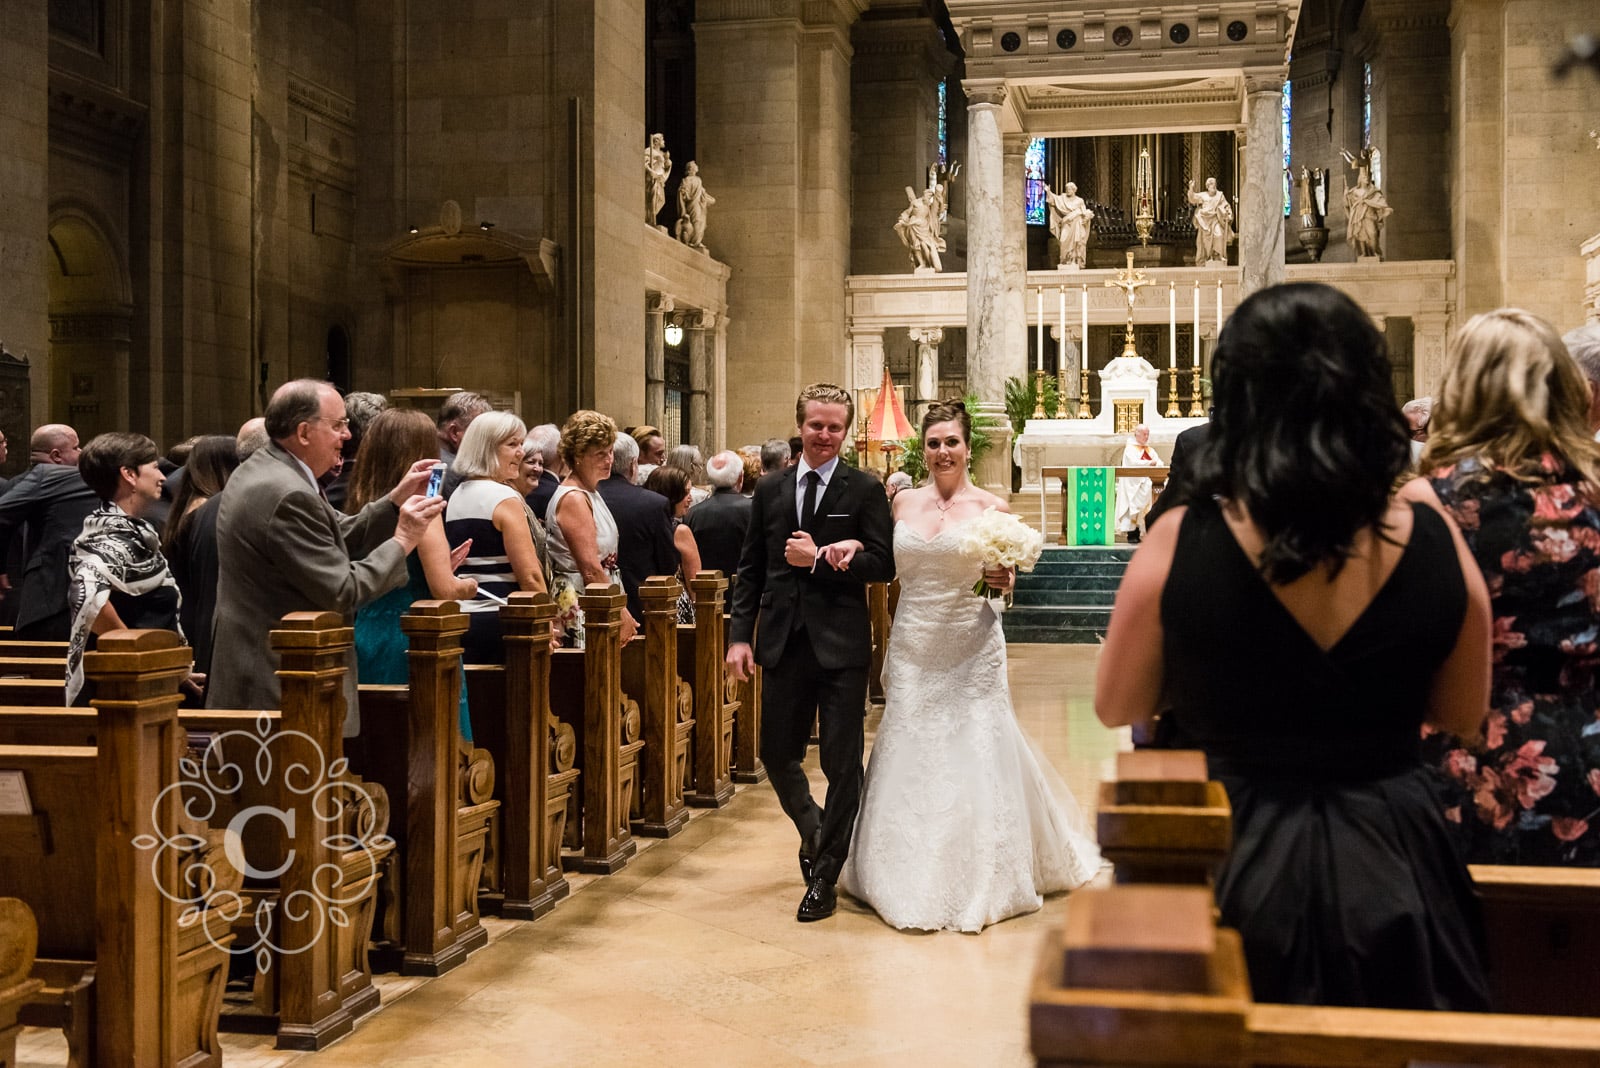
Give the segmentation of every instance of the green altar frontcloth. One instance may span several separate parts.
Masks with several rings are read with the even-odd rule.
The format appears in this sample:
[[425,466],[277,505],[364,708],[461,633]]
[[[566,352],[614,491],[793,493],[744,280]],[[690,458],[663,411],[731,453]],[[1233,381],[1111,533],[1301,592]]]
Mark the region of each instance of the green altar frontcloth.
[[1066,490],[1066,543],[1070,546],[1108,546],[1114,544],[1115,469],[1111,467],[1073,467],[1068,469],[1069,474]]

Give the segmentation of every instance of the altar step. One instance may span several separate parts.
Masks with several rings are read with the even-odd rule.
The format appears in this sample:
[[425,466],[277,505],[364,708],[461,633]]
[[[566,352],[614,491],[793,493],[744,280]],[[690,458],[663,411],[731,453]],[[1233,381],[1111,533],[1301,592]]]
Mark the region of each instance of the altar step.
[[1093,644],[1103,641],[1116,591],[1133,551],[1129,546],[1086,548],[1047,547],[1033,573],[1019,574],[1013,604],[1002,616],[1003,630],[1009,642],[1067,644]]

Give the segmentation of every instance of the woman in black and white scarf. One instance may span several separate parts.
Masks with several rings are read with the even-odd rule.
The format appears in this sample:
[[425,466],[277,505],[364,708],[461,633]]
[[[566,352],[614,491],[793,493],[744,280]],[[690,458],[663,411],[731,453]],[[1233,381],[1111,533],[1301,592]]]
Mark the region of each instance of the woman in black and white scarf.
[[182,633],[178,620],[181,596],[162,553],[158,531],[139,516],[160,496],[164,478],[157,464],[159,452],[154,442],[141,434],[109,433],[96,436],[80,453],[79,470],[86,484],[101,498],[101,505],[87,517],[69,558],[72,625],[67,664],[66,704],[75,705],[86,686],[81,662],[93,636],[122,628],[164,628]]

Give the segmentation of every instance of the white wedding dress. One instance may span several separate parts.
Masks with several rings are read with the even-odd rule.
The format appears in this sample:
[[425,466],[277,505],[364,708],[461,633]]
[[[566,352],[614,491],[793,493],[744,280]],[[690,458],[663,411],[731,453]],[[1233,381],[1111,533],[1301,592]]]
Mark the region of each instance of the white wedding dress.
[[996,610],[970,589],[981,573],[981,562],[961,552],[954,525],[926,539],[903,520],[894,527],[894,553],[901,589],[883,671],[886,705],[873,748],[849,856],[841,874],[841,886],[896,928],[978,932],[986,925],[1041,908],[1044,894],[1079,887],[1097,874],[1101,860],[1063,783],[1058,800],[1014,716],[1007,683],[1005,642]]

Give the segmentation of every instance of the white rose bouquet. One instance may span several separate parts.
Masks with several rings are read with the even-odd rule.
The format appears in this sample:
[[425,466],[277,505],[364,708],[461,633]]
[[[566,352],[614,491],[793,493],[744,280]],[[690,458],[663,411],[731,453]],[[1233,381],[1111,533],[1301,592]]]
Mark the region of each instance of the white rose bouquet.
[[[1016,516],[991,507],[981,516],[962,525],[958,537],[961,551],[980,560],[985,568],[1014,568],[1019,571],[1031,572],[1041,556],[1044,545],[1043,534],[1028,525]],[[987,595],[991,589],[981,577],[972,589],[975,594]]]

